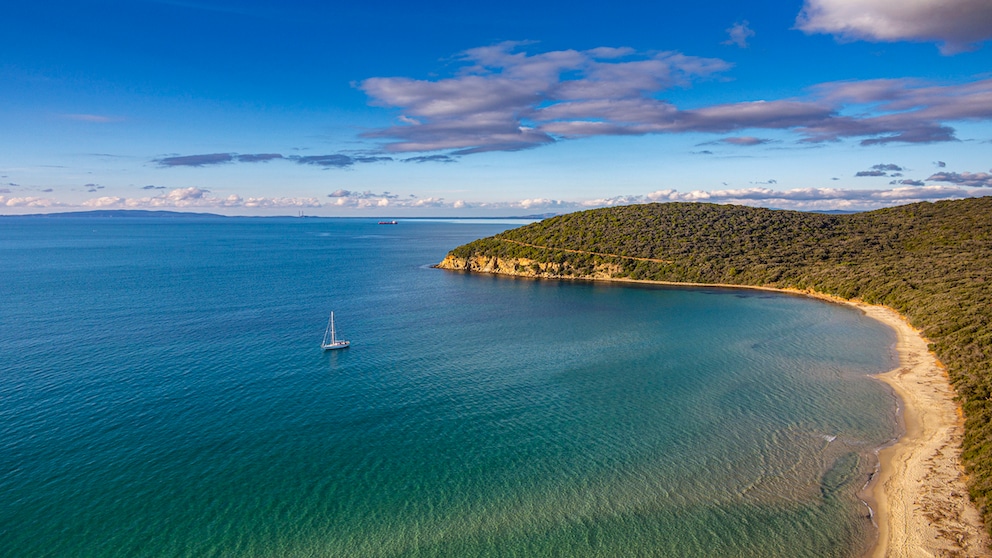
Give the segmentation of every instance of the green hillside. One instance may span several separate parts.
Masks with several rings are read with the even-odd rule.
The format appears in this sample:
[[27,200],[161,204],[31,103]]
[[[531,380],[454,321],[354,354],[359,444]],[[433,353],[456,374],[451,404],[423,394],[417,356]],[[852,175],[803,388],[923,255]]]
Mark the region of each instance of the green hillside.
[[992,196],[955,201],[921,203],[851,215],[830,215],[735,206],[689,203],[652,204],[598,209],[551,218],[456,248],[449,257],[468,259],[532,260],[516,267],[523,274],[551,277],[583,278],[605,269],[610,277],[662,281],[730,284],[804,289],[888,306],[900,312],[931,341],[931,348],[946,367],[961,400],[967,423],[962,455],[971,480],[971,495],[990,526],[992,521],[992,365]]

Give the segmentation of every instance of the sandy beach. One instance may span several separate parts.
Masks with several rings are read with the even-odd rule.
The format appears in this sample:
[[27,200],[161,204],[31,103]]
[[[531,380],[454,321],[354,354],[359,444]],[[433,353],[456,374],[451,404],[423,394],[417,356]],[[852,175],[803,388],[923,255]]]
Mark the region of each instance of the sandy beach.
[[[992,544],[978,509],[969,499],[965,473],[959,456],[965,423],[946,372],[928,348],[928,341],[897,312],[890,308],[809,292],[787,289],[783,291],[852,306],[892,328],[897,334],[898,367],[875,377],[891,387],[901,400],[900,417],[905,432],[897,441],[879,451],[879,471],[867,488],[866,498],[873,509],[873,519],[879,530],[878,542],[869,554],[870,558],[992,557]],[[735,288],[742,288],[734,285],[708,285]],[[782,290],[744,286],[761,290]]]
[[[682,287],[718,287],[786,292],[852,306],[892,328],[897,334],[896,350],[899,363],[897,368],[875,377],[892,388],[901,401],[900,418],[905,432],[897,441],[879,451],[879,471],[866,488],[864,497],[872,508],[874,521],[880,530],[877,543],[869,554],[872,558],[887,557],[979,557],[992,556],[991,542],[978,510],[969,499],[960,453],[964,421],[946,372],[928,348],[928,342],[897,312],[887,307],[871,305],[807,291],[750,286],[667,282],[613,278],[606,272],[603,277],[593,276],[585,279],[622,283],[655,284]],[[521,276],[511,260],[503,261],[494,259],[479,266],[476,271]],[[449,261],[450,256],[439,267],[453,269],[471,269],[471,263]]]
[[901,415],[906,433],[895,443],[879,452],[880,471],[869,487],[875,520],[879,528],[879,538],[871,557],[990,556],[989,539],[977,509],[969,500],[960,455],[963,421],[945,371],[929,351],[925,339],[897,313],[889,308],[846,301],[839,301],[859,308],[869,316],[892,327],[897,333],[898,368],[876,377],[893,388],[902,401]]
[[870,317],[891,327],[897,334],[896,350],[899,362],[897,368],[874,377],[890,386],[901,400],[900,418],[905,432],[897,441],[879,451],[879,471],[867,488],[866,498],[873,509],[873,519],[879,530],[878,542],[869,554],[870,558],[992,557],[992,543],[978,510],[968,497],[966,478],[959,456],[965,423],[946,372],[928,348],[928,341],[897,312],[887,307],[867,304],[816,293],[785,290],[855,307]]
[[959,457],[965,423],[946,372],[928,348],[928,342],[897,312],[889,308],[806,291],[734,285],[693,284],[630,280],[619,280],[625,282],[689,286],[741,288],[787,292],[852,306],[892,328],[897,334],[898,367],[875,377],[890,386],[901,399],[900,418],[904,428],[903,434],[895,443],[879,451],[879,472],[867,487],[865,496],[873,510],[873,520],[879,528],[878,542],[869,554],[870,558],[992,557],[992,544],[977,507],[969,499],[965,474]]
[[[866,497],[873,510],[873,518],[879,530],[878,541],[870,553],[870,558],[992,557],[992,544],[977,507],[969,499],[965,474],[959,457],[965,423],[946,372],[928,348],[928,342],[897,312],[889,308],[804,291],[784,290],[851,306],[892,328],[897,334],[898,367],[875,377],[890,386],[901,399],[900,417],[905,432],[897,441],[879,452],[879,472],[868,486]],[[742,288],[734,285],[719,285],[732,288]]]

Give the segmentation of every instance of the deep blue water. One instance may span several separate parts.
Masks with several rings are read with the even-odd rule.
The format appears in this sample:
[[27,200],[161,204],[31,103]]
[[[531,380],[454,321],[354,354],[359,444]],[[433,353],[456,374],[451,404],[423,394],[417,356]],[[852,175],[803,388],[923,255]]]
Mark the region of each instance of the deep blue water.
[[[0,556],[860,556],[875,533],[857,493],[873,468],[873,450],[896,435],[895,398],[869,375],[892,367],[893,332],[852,309],[794,296],[718,289],[670,289],[496,278],[430,269],[454,246],[516,226],[508,222],[407,220],[394,227],[350,219],[186,219],[0,218]],[[323,353],[318,347],[331,309],[350,349]]]

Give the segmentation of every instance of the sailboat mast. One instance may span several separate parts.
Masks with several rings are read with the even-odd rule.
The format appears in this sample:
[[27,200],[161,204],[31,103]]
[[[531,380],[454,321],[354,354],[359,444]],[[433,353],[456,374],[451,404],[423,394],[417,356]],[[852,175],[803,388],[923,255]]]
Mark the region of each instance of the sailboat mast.
[[331,311],[322,343],[322,348],[325,350],[338,349],[344,348],[349,346],[351,342],[344,340],[338,341],[336,337],[336,331],[334,321],[334,313]]
[[322,346],[327,346],[328,344],[328,333],[330,332],[331,326],[333,319],[332,315],[329,319],[328,325],[325,331],[324,338],[323,336]]

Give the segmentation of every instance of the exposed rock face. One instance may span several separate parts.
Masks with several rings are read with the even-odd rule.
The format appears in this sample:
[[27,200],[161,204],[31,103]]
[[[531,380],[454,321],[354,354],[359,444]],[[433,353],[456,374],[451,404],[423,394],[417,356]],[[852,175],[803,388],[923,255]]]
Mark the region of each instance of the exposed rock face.
[[525,258],[501,258],[477,255],[470,258],[459,258],[449,254],[443,261],[436,265],[436,268],[474,272],[537,278],[603,279],[608,279],[612,278],[621,271],[621,266],[613,264],[598,264],[591,273],[579,273],[567,262],[539,262]]

